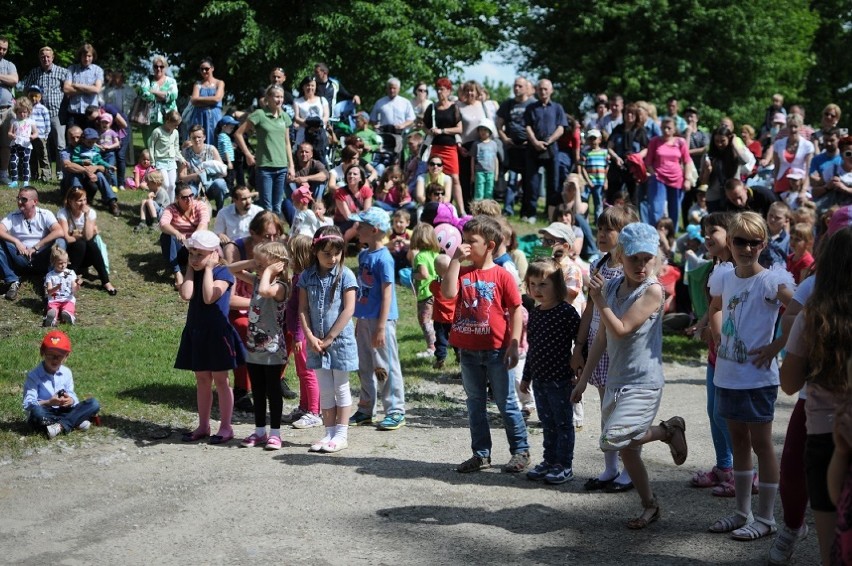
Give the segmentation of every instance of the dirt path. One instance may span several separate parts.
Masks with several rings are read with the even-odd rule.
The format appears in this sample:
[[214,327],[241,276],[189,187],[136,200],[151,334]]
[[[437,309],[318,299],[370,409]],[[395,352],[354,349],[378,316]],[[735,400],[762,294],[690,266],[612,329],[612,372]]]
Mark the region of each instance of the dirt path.
[[[0,562],[12,564],[313,564],[666,564],[763,564],[771,541],[739,542],[706,532],[711,521],[733,510],[733,502],[687,486],[691,472],[713,464],[705,404],[703,368],[667,365],[667,384],[659,417],[681,414],[686,419],[690,456],[683,468],[674,467],[666,445],[651,445],[643,452],[654,487],[663,507],[663,519],[643,532],[628,531],[622,522],[640,511],[636,491],[622,494],[592,494],[583,490],[584,479],[598,473],[603,461],[597,446],[599,413],[596,393],[586,394],[586,428],[577,435],[574,470],[578,479],[562,486],[548,487],[494,469],[471,475],[458,475],[453,467],[469,456],[469,437],[460,385],[425,383],[410,392],[408,426],[392,433],[357,427],[350,432],[350,448],[336,455],[309,454],[306,449],[318,432],[287,430],[284,449],[278,452],[238,448],[236,441],[225,447],[181,444],[177,433],[162,441],[114,437],[97,430],[82,447],[72,448],[60,439],[39,454],[0,466]],[[778,404],[775,437],[779,452],[793,400],[783,395]],[[509,459],[505,436],[496,419],[492,420],[495,466]],[[815,533],[798,549],[796,564],[818,564]],[[531,425],[530,436],[534,461],[541,458],[541,430]],[[430,408],[423,400],[443,391],[450,399]],[[247,418],[236,427],[238,439],[252,430]]]

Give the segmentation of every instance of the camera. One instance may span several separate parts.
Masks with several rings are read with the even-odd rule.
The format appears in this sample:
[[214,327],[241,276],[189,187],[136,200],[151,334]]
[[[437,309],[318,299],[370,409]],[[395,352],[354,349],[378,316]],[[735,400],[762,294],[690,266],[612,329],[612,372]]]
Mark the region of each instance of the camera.
[[65,389],[60,389],[56,394],[56,395],[58,398],[62,398],[67,397],[67,393]]

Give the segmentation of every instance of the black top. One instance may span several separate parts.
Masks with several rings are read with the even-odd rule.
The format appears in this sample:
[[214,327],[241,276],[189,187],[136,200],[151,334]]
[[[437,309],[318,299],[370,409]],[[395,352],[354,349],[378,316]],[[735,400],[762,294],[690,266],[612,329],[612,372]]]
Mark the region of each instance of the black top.
[[[442,110],[437,109],[435,104],[428,106],[424,114],[424,125],[428,128],[434,127],[444,129],[452,128],[457,126],[461,120],[461,116],[456,104],[452,104],[449,108]],[[446,134],[439,134],[433,138],[432,144],[443,146],[451,146],[456,144],[456,140],[454,135]]]
[[527,330],[529,346],[522,381],[558,381],[573,380],[574,374],[570,364],[573,344],[576,338],[581,319],[575,308],[567,302],[563,302],[547,311],[537,307],[530,312]]

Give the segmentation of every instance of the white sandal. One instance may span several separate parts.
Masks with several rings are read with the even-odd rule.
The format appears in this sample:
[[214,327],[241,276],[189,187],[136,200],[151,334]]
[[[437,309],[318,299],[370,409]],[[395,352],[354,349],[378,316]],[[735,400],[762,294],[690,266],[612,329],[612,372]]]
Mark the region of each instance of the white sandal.
[[708,528],[711,533],[726,533],[740,529],[754,522],[754,518],[752,514],[744,515],[738,510],[734,515],[727,516],[718,520]]

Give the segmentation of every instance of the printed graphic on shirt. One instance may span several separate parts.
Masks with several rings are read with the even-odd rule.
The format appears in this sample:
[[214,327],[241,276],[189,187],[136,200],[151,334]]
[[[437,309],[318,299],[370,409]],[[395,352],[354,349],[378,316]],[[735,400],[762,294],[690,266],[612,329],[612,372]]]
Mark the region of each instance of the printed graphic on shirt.
[[275,353],[279,351],[279,341],[277,336],[270,335],[258,325],[261,319],[261,310],[259,306],[255,305],[249,309],[248,316],[249,325],[246,340],[246,346],[250,352],[264,352]]
[[375,284],[375,278],[372,272],[367,268],[366,264],[362,264],[359,269],[357,280],[358,280],[357,302],[361,304],[368,304],[369,300],[369,295]]
[[743,313],[745,309],[744,304],[748,301],[751,291],[746,290],[741,293],[733,296],[728,302],[722,327],[722,334],[724,338],[717,352],[717,357],[743,363],[747,361],[748,354],[746,344],[742,339],[738,331]]
[[472,281],[466,277],[461,279],[461,299],[458,304],[460,308],[457,318],[452,328],[453,332],[464,334],[487,335],[491,333],[491,329],[489,321],[490,311],[495,298],[496,282]]

